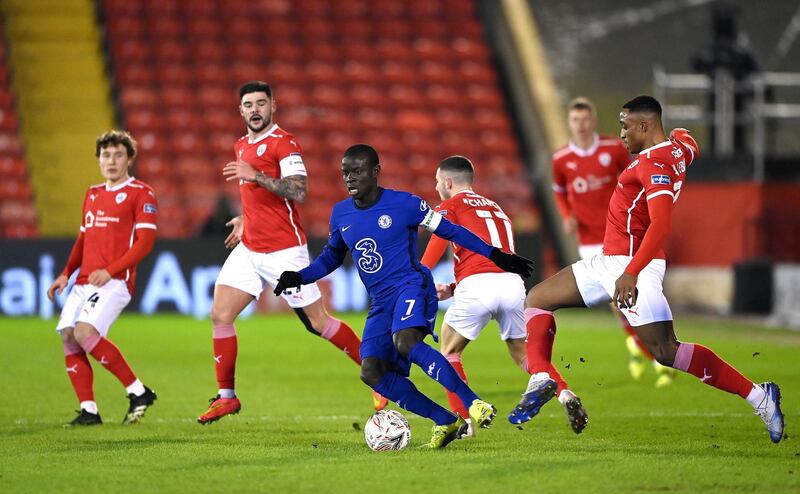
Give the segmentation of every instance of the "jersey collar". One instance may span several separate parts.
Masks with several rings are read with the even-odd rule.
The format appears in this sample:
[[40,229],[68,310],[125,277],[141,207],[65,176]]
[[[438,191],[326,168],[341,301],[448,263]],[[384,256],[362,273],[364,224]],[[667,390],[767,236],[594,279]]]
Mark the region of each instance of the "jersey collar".
[[454,197],[463,193],[470,193],[474,194],[474,192],[470,187],[469,189],[465,189],[458,192],[451,197]]
[[593,155],[596,151],[599,146],[600,138],[599,140],[599,135],[595,133],[593,137],[593,141],[591,146],[586,150],[582,149],[575,144],[571,139],[569,142],[569,147],[571,151],[575,154],[580,157],[584,157]]
[[116,191],[121,189],[130,184],[135,179],[132,175],[130,178],[123,182],[112,187],[110,187],[106,182],[105,187],[106,191]]
[[649,153],[656,149],[666,146],[671,144],[671,141],[668,139],[664,141],[651,147],[644,150],[639,153],[640,156],[646,154],[649,159]]
[[248,135],[248,142],[249,144],[253,144],[259,142],[264,139],[272,135],[272,134],[278,127],[277,123],[273,123],[272,127],[269,128],[269,130],[254,140],[252,140]]

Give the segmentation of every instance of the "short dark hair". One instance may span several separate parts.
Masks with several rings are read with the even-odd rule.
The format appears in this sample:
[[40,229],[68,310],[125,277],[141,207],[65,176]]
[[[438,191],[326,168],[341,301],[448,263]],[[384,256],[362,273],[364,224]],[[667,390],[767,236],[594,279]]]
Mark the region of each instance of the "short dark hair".
[[368,165],[373,166],[378,166],[380,162],[377,151],[372,147],[366,144],[356,144],[349,147],[345,152],[342,159],[349,158],[353,159],[364,158]]
[[459,155],[454,155],[444,159],[440,162],[438,167],[441,171],[454,173],[463,175],[466,181],[470,183],[472,182],[474,174],[474,167],[471,161],[466,157]]
[[592,115],[596,115],[596,110],[594,104],[588,98],[584,97],[577,97],[569,102],[568,107],[568,111],[577,110],[588,110]]
[[645,95],[641,95],[634,98],[623,105],[623,107],[633,113],[650,113],[655,114],[660,118],[662,114],[662,108],[659,102],[653,97]]
[[99,157],[102,149],[110,146],[123,145],[126,149],[127,155],[130,160],[134,160],[137,155],[137,144],[134,138],[127,131],[121,130],[110,130],[100,135],[96,140],[96,157]]
[[250,93],[259,92],[265,92],[269,98],[272,98],[272,91],[271,86],[267,83],[262,81],[254,80],[255,81],[250,81],[240,86],[239,91],[239,100],[243,99],[243,96]]

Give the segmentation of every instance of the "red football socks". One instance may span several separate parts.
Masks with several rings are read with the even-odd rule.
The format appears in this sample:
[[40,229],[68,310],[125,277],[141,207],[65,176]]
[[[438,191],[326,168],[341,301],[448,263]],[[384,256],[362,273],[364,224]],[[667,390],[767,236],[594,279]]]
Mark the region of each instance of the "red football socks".
[[[469,414],[467,409],[462,401],[456,393],[445,390],[450,407],[453,412],[465,419],[469,419]],[[464,370],[460,354],[449,354],[445,356],[448,361],[461,379],[466,383],[468,383],[467,377]]]
[[556,324],[552,312],[534,308],[526,308],[525,313],[527,335],[526,340],[527,370],[530,374],[541,372],[547,372],[558,385],[558,392],[568,388],[566,382],[551,362],[553,345],[556,332]]
[[753,387],[753,383],[732,366],[709,349],[703,345],[681,342],[676,353],[673,367],[691,374],[699,378],[706,384],[730,393],[736,394],[746,399]]
[[359,353],[361,341],[351,328],[344,322],[329,316],[327,324],[321,335],[322,337],[341,350],[359,366],[361,363],[360,353]]
[[136,379],[135,375],[118,348],[109,340],[97,333],[94,334],[82,342],[81,345],[84,351],[90,354],[110,372],[117,377],[122,384],[126,387],[132,384]]
[[235,390],[235,370],[238,351],[238,342],[235,328],[233,324],[221,324],[213,326],[213,348],[215,365],[216,377],[219,389],[231,390]]
[[80,346],[76,344],[69,344],[65,343],[64,348],[66,367],[66,371],[77,397],[79,402],[94,401],[93,388],[93,370],[88,359],[86,354]]

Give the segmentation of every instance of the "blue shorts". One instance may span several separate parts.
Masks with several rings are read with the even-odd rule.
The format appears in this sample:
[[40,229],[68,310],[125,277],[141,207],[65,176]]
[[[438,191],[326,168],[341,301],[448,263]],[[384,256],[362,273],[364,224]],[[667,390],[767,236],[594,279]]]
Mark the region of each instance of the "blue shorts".
[[434,331],[438,307],[438,301],[434,284],[428,282],[427,287],[408,285],[399,289],[394,296],[373,303],[367,316],[360,349],[361,358],[378,358],[394,365],[394,370],[408,377],[411,362],[400,354],[394,346],[392,335],[401,330],[411,328],[421,328],[431,333],[435,341],[439,341]]

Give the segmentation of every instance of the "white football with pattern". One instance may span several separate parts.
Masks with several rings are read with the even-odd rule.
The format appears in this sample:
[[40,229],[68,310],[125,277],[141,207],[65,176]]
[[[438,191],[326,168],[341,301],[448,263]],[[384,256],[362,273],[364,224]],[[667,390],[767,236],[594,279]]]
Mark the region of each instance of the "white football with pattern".
[[400,450],[405,448],[409,444],[411,436],[411,431],[408,423],[406,419],[400,412],[393,410],[381,410],[370,417],[365,425],[364,430],[365,439],[367,444],[372,450],[377,451]]

